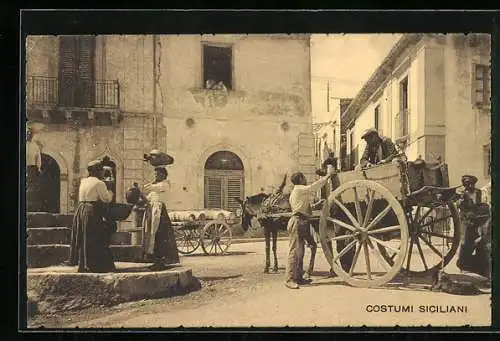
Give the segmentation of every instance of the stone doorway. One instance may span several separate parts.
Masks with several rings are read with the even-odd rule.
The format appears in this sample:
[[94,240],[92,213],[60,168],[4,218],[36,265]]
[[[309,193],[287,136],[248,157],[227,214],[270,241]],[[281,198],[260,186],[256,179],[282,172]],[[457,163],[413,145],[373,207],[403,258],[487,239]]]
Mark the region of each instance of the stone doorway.
[[60,204],[61,182],[61,173],[60,168],[56,160],[47,154],[42,153],[41,156],[42,170],[38,179],[38,197],[40,201],[40,212],[60,213]]

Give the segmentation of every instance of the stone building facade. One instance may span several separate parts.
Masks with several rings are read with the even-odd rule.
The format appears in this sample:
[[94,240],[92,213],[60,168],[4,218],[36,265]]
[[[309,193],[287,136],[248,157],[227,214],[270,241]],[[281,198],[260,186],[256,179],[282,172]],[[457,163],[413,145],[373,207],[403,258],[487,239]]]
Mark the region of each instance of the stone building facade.
[[478,186],[482,186],[490,182],[491,134],[491,36],[486,34],[450,34],[442,35],[406,34],[399,40],[382,63],[367,82],[342,116],[342,125],[346,127],[347,145],[347,153],[353,164],[358,163],[366,144],[360,138],[365,129],[376,127],[383,135],[396,139],[405,135],[410,139],[406,152],[411,160],[420,156],[427,160],[435,160],[440,156],[448,165],[451,185],[458,185],[463,174],[471,173],[479,178]]
[[122,202],[127,188],[134,182],[144,183],[151,180],[152,171],[142,160],[143,154],[154,148],[159,148],[174,156],[175,164],[169,168],[172,187],[171,209],[215,208],[236,209],[235,196],[243,197],[277,186],[284,175],[300,169],[312,179],[314,168],[314,140],[312,133],[310,98],[310,40],[308,35],[161,35],[104,35],[100,36],[29,36],[27,42],[27,115],[30,120],[45,122],[45,129],[35,137],[41,144],[47,171],[46,192],[59,193],[58,198],[52,198],[54,209],[64,213],[71,211],[75,204],[75,185],[80,177],[86,175],[86,163],[93,158],[108,156],[116,169],[116,201]]

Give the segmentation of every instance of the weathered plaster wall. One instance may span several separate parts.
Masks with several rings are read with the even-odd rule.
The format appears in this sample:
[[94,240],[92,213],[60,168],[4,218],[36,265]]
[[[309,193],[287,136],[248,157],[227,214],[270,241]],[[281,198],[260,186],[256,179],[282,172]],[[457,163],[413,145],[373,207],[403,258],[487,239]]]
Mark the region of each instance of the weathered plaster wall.
[[[166,76],[160,83],[165,95],[165,124],[168,130],[168,152],[176,156],[176,163],[171,169],[173,188],[171,207],[175,209],[204,207],[204,168],[205,160],[214,152],[221,150],[230,150],[241,158],[245,167],[245,195],[251,195],[263,189],[267,191],[278,185],[285,173],[291,174],[294,170],[312,171],[298,166],[299,133],[312,133],[309,98],[309,50],[308,41],[303,39],[272,39],[267,37],[225,36],[208,37],[198,36],[173,36],[161,37],[163,55],[161,72]],[[211,100],[212,92],[202,90],[202,42],[208,42],[233,45],[233,89],[227,96],[221,95]],[[192,118],[195,123],[191,129],[186,124],[187,118]],[[286,131],[282,130],[281,125],[286,122],[290,128]]]
[[477,109],[472,102],[472,93],[473,69],[474,63],[491,64],[491,40],[486,36],[475,46],[471,46],[470,41],[461,35],[447,35],[445,50],[446,63],[445,76],[447,86],[445,90],[446,106],[446,159],[449,164],[450,180],[451,184],[459,184],[462,175],[468,173],[475,175],[479,178],[478,188],[491,180],[483,174],[484,157],[483,152],[483,146],[491,142],[491,113],[489,109]]

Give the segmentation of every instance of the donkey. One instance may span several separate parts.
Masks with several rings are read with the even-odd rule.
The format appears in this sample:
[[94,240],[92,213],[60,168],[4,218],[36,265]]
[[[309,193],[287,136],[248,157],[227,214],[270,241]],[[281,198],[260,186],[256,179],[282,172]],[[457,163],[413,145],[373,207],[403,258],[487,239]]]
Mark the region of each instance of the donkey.
[[[264,228],[266,257],[264,273],[269,273],[270,263],[270,257],[271,237],[272,239],[272,248],[274,259],[273,271],[278,272],[277,245],[277,239],[278,231],[282,231],[286,230],[288,222],[288,218],[283,218],[265,217],[269,213],[278,213],[291,212],[291,208],[289,204],[289,193],[283,193],[283,188],[285,187],[287,176],[285,175],[282,182],[276,191],[271,194],[261,193],[247,197],[244,201],[239,198],[234,198],[241,205],[242,213],[241,225],[244,231],[247,231],[251,225],[251,219],[256,217],[260,225]],[[306,240],[311,250],[311,256],[307,274],[311,275],[314,267],[317,244],[311,236]],[[316,234],[319,234],[319,221],[311,223]]]

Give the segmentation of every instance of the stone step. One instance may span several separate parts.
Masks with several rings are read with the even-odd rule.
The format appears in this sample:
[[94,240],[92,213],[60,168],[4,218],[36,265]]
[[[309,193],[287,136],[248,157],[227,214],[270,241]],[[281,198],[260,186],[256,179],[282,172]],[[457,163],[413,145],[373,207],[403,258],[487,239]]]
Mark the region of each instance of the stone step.
[[[70,246],[63,244],[53,244],[51,245],[28,245],[27,250],[27,267],[30,268],[44,267],[58,265],[68,261],[70,253]],[[142,253],[141,246],[123,245],[111,245],[110,247],[112,251],[115,262],[140,262]]]
[[27,219],[26,223],[28,228],[44,228],[53,226],[57,226],[70,228],[72,225],[73,215],[59,214],[50,213],[42,212],[27,212]]
[[111,244],[114,245],[130,245],[131,243],[131,235],[129,232],[123,231],[119,231],[115,232],[111,239]]
[[71,229],[64,227],[49,227],[45,228],[28,228],[27,233],[27,245],[38,245],[61,244],[69,244],[71,237]]
[[44,267],[61,264],[69,259],[70,249],[70,245],[58,244],[54,244],[50,245],[27,245],[27,267],[30,268]]
[[[28,233],[27,245],[41,245],[64,244],[71,244],[71,229],[64,227],[48,227],[44,228],[40,227],[41,228],[28,228]],[[128,232],[118,231],[112,236],[111,243],[113,245],[131,245],[131,234]]]

